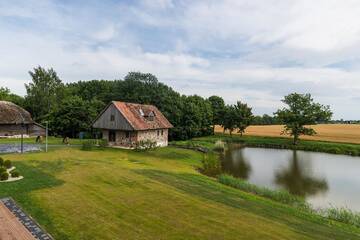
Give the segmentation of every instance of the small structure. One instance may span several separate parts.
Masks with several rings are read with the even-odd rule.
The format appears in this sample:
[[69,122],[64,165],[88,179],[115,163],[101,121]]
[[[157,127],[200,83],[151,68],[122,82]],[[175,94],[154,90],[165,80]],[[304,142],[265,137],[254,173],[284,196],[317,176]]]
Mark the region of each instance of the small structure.
[[45,136],[46,132],[45,128],[39,124],[38,124],[33,121],[29,112],[17,105],[13,103],[5,101],[0,101],[0,137],[10,137],[23,135],[28,136]]
[[104,139],[108,140],[109,144],[113,146],[133,147],[141,141],[149,140],[156,143],[157,146],[168,146],[168,130],[173,127],[172,125],[156,107],[152,105],[147,105],[114,101],[108,105],[96,119],[93,124],[93,128],[101,129],[102,133]]

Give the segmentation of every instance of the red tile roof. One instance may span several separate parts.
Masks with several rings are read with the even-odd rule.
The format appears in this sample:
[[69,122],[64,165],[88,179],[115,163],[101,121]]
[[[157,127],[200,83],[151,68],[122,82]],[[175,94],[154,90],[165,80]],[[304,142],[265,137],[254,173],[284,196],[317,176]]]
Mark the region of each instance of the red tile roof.
[[[151,105],[137,104],[124,102],[114,101],[112,102],[115,106],[122,114],[127,120],[132,127],[136,130],[160,129],[166,129],[174,127],[159,110],[155,106]],[[151,113],[155,114],[151,117]]]

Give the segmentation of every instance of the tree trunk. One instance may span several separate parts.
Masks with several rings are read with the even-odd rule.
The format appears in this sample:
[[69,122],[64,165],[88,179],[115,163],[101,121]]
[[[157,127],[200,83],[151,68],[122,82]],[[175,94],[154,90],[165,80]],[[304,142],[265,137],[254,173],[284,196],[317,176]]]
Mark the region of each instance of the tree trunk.
[[298,135],[294,135],[293,144],[293,145],[297,145],[299,141],[299,136]]

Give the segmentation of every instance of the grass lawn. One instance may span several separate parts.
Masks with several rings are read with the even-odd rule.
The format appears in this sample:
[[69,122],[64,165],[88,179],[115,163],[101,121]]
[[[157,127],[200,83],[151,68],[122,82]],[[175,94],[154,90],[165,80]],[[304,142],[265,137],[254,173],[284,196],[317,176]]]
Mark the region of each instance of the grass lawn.
[[[21,139],[19,138],[0,138],[0,144],[19,144],[21,143]],[[52,137],[52,136],[48,138],[48,144],[51,145],[64,145],[63,142],[63,138],[59,137]],[[69,144],[72,145],[79,145],[83,143],[83,142],[88,140],[84,139],[86,140],[78,139],[69,139]],[[24,143],[31,144],[36,144],[36,137],[31,137],[27,138],[24,138]],[[42,144],[46,145],[45,144],[45,138],[43,138],[43,140]]]
[[63,148],[44,153],[3,155],[5,159],[13,160],[15,165],[26,178],[19,182],[0,184],[0,197],[11,196],[50,233],[57,239],[187,239],[356,239],[360,238],[360,230],[335,222],[330,223],[326,220],[262,198],[225,186],[208,177],[201,175],[193,168],[199,164],[202,157],[201,153],[189,150],[168,147],[149,152],[135,152],[130,150],[108,149],[104,150],[82,151],[76,148]]

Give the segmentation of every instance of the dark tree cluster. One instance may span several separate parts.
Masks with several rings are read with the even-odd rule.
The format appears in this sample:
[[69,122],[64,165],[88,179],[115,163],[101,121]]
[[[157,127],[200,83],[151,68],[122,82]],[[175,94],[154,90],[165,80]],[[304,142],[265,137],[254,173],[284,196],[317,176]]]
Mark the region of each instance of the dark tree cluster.
[[275,116],[271,116],[267,114],[265,114],[261,116],[254,116],[253,118],[252,125],[278,125],[282,124],[281,120],[277,117]]
[[8,88],[0,88],[0,99],[13,102],[27,109],[36,121],[42,123],[48,122],[52,134],[67,137],[77,137],[80,132],[92,132],[91,126],[93,121],[103,108],[111,101],[122,101],[155,105],[175,127],[169,131],[170,140],[183,140],[213,134],[216,125],[220,125],[231,134],[236,131],[242,135],[250,124],[266,125],[271,124],[285,124],[285,131],[294,137],[294,143],[296,144],[300,135],[311,135],[316,133],[309,125],[329,121],[332,114],[328,106],[324,106],[314,102],[309,94],[300,94],[294,93],[287,96],[282,101],[289,107],[278,110],[273,117],[266,115],[253,117],[252,108],[245,103],[239,101],[233,105],[226,105],[223,99],[218,96],[212,96],[206,99],[197,95],[181,95],[170,87],[158,81],[156,77],[150,73],[132,72],[128,73],[123,80],[103,80],[81,81],[68,84],[64,84],[53,69],[45,69],[40,66],[29,72],[32,79],[31,83],[25,85],[27,94],[24,98],[11,93]]

